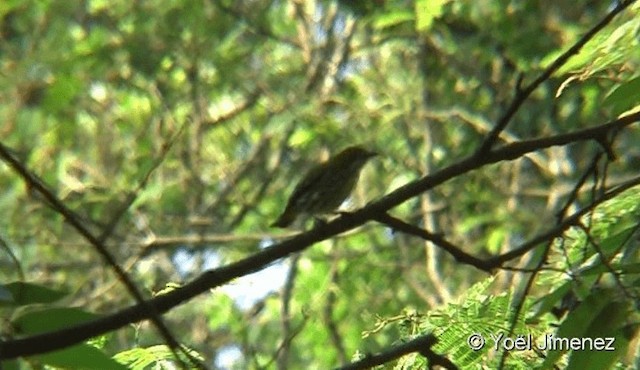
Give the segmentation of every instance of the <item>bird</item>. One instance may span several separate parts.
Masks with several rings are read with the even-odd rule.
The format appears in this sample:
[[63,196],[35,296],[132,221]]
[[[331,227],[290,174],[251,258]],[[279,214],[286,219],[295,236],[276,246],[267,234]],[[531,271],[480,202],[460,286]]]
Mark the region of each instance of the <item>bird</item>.
[[286,228],[301,215],[309,215],[313,216],[331,213],[340,206],[350,194],[358,181],[361,171],[368,160],[378,154],[357,145],[348,147],[326,161],[316,165],[310,169],[295,187],[293,192],[289,198],[284,211],[271,226],[275,227]]

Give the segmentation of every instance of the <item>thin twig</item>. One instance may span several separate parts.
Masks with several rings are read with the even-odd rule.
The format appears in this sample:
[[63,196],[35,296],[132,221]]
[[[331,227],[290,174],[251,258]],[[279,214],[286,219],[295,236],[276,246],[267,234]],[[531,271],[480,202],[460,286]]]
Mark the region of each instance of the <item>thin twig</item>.
[[[524,87],[517,88],[514,98],[510,105],[499,119],[494,127],[485,138],[483,142],[478,149],[476,153],[480,154],[488,152],[494,144],[500,134],[505,128],[519,109],[528,98],[543,82],[547,80],[562,66],[573,56],[578,54],[582,47],[613,20],[615,16],[634,3],[637,0],[619,1],[616,7],[610,12],[598,23],[594,26],[577,41],[566,51],[555,59],[534,81]],[[521,76],[519,76],[517,85],[521,84]]]
[[427,358],[431,367],[438,365],[450,370],[457,369],[456,365],[446,358],[433,352],[430,348],[438,342],[434,335],[428,334],[414,339],[408,342],[392,347],[386,351],[375,355],[367,355],[362,359],[354,362],[346,366],[336,368],[336,370],[352,370],[369,369],[374,367],[394,360],[408,354],[415,352],[419,353]]
[[[493,150],[482,158],[472,157],[460,161],[413,182],[407,184],[384,197],[352,213],[343,215],[331,221],[260,251],[246,258],[219,268],[205,272],[191,282],[166,294],[151,299],[144,304],[138,304],[93,321],[56,331],[4,342],[0,359],[6,359],[36,354],[61,348],[150,317],[147,304],[154,306],[158,313],[163,313],[212,288],[223,285],[238,277],[261,270],[277,260],[305,249],[314,244],[358,227],[381,214],[415,196],[459,175],[482,167],[487,164],[514,159],[531,152],[556,145],[564,145],[580,141],[591,140],[612,130],[630,125],[640,118],[640,113],[635,113],[600,126],[566,134],[511,144]],[[499,266],[505,262],[521,256],[552,237],[558,236],[572,224],[567,224],[555,228],[511,251],[485,261],[490,266]],[[640,178],[636,178],[610,190],[584,210],[569,218],[569,222],[577,222],[582,212],[586,212],[596,205],[617,195],[621,192],[640,183]]]

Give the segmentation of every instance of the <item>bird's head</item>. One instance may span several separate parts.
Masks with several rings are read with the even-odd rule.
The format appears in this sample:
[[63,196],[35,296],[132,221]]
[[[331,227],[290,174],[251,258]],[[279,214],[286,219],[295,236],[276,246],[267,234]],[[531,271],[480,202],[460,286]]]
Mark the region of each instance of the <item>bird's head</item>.
[[350,163],[357,164],[360,166],[367,162],[369,159],[378,155],[378,153],[371,151],[366,149],[361,146],[351,146],[346,148],[340,152],[335,156],[335,161],[343,163]]

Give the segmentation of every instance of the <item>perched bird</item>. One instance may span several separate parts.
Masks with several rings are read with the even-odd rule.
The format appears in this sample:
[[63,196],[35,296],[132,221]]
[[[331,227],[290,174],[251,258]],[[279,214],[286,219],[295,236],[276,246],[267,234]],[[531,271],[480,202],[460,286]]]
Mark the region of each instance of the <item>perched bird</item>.
[[340,206],[349,195],[357,183],[361,170],[369,159],[378,154],[358,146],[352,146],[343,150],[325,162],[321,163],[310,169],[297,185],[289,199],[284,211],[281,215],[271,226],[276,227],[288,227],[299,215],[317,215],[330,213]]

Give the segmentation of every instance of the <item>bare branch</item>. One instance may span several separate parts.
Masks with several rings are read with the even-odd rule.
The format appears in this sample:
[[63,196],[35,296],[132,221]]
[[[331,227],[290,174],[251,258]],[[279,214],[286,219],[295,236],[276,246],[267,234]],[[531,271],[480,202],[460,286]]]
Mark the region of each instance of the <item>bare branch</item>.
[[[220,286],[238,277],[262,270],[275,261],[305,249],[314,244],[360,226],[386,212],[390,209],[461,174],[478,169],[488,164],[514,159],[531,152],[558,145],[565,145],[577,142],[591,140],[634,123],[640,118],[640,113],[635,113],[599,126],[565,134],[514,143],[494,150],[481,156],[474,155],[399,188],[386,196],[350,214],[344,214],[328,223],[320,225],[306,232],[299,234],[241,260],[214,270],[207,271],[187,285],[165,294],[94,321],[57,331],[4,342],[0,359],[6,359],[36,354],[65,347],[153,316],[153,308],[159,315],[212,288]],[[577,223],[580,217],[598,204],[639,183],[640,178],[636,178],[611,190],[583,210],[571,216],[561,225],[511,251],[477,264],[483,267],[499,266],[506,262],[523,255],[539,244],[561,234],[567,228]],[[19,171],[31,183],[44,186],[18,162]],[[68,212],[64,205],[49,191],[43,193],[51,202],[56,202],[64,212]],[[10,158],[6,161],[12,165],[14,159],[3,145],[0,145],[0,157]],[[97,241],[80,223],[81,230],[85,230],[87,235]]]
[[376,355],[369,355],[360,360],[343,367],[338,368],[335,370],[351,370],[368,369],[391,361],[413,352],[417,352],[424,356],[428,359],[430,368],[436,365],[452,370],[457,369],[456,365],[446,358],[433,352],[430,348],[437,343],[437,339],[432,334],[422,336],[400,345],[395,346],[386,351]]

